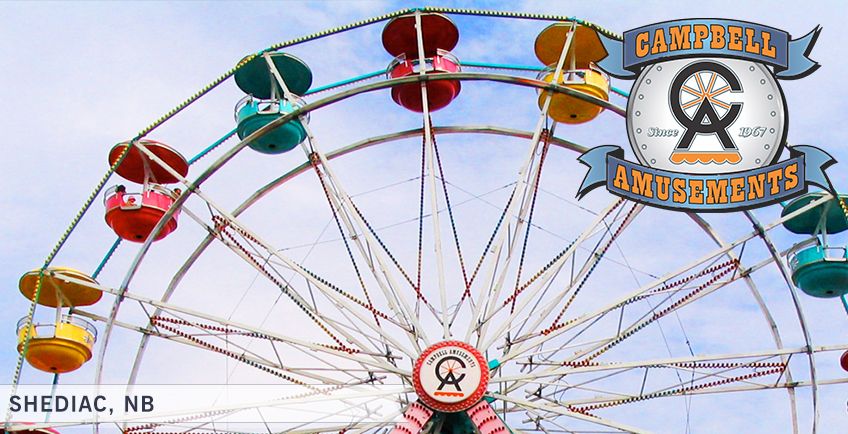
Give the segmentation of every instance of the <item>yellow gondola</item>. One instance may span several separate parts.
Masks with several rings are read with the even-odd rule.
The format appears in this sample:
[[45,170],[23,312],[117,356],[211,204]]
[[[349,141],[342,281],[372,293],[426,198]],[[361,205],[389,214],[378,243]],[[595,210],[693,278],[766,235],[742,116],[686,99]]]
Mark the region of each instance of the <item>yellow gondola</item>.
[[[537,58],[549,68],[541,73],[538,79],[549,82],[553,82],[604,101],[608,101],[610,88],[609,77],[595,66],[595,62],[604,58],[607,54],[596,31],[588,26],[563,22],[550,25],[540,33],[535,42],[535,51]],[[548,111],[548,115],[557,122],[572,124],[584,123],[593,119],[603,111],[603,107],[575,96],[559,93],[552,95]],[[561,75],[554,80],[554,71],[572,27],[573,32]],[[547,92],[540,92],[538,103],[541,110],[544,106],[547,96]]]
[[30,338],[26,349],[25,358],[35,368],[46,372],[59,374],[73,371],[79,368],[92,357],[92,349],[96,340],[96,330],[92,324],[78,317],[63,314],[57,323],[27,325],[27,318],[20,319],[17,326],[18,344],[17,348],[19,353],[24,352],[24,348],[27,337],[27,329],[29,329]]

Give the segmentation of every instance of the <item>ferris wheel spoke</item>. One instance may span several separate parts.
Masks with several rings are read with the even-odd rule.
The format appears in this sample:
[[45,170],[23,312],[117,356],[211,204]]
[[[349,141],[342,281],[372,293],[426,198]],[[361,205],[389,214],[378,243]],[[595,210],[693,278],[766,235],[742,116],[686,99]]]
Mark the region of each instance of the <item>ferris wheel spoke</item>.
[[[326,411],[319,409],[302,409],[307,412],[319,413],[320,416],[298,424],[287,423],[288,427],[282,432],[289,433],[316,433],[332,431],[347,432],[348,430],[366,426],[374,423],[373,419],[377,416],[378,419],[383,419],[374,413],[368,406],[386,398],[379,395],[364,402],[350,403],[350,400],[341,401],[348,405],[342,408]],[[338,418],[348,417],[354,420],[344,424],[339,424]],[[391,422],[382,420],[377,422],[387,425]],[[319,428],[314,428],[314,425],[324,425]],[[306,427],[313,426],[313,428]]]
[[573,319],[566,325],[545,335],[531,335],[524,338],[517,345],[513,345],[508,353],[501,358],[502,362],[511,360],[519,355],[539,346],[584,323],[598,316],[618,308],[627,301],[643,295],[657,286],[673,280],[678,276],[705,263],[725,254],[729,251],[758,236],[760,231],[768,231],[779,225],[784,221],[795,217],[808,210],[825,203],[828,199],[824,198],[814,201],[810,204],[771,223],[763,226],[760,230],[755,230],[742,236],[733,242],[728,243],[685,265],[661,277],[630,294],[618,299],[607,305]]
[[[378,334],[383,333],[381,329],[375,326],[371,320],[365,319],[355,306],[349,304],[345,298],[335,291],[322,279],[318,278],[282,254],[275,248],[263,240],[255,233],[248,229],[232,215],[216,204],[205,194],[169,166],[156,155],[139,143],[139,149],[154,161],[166,168],[174,177],[187,186],[189,191],[201,198],[209,207],[218,213],[218,217],[226,222],[227,226],[236,229],[253,244],[257,245],[268,254],[273,256],[285,263],[287,267],[300,274],[318,288],[335,302],[350,309],[351,313],[358,317],[362,323],[371,328]],[[280,282],[276,282],[282,289],[286,288],[289,296],[293,298],[303,311],[309,315],[317,318],[323,316],[316,310],[311,308],[307,302],[291,287]],[[271,278],[266,270],[262,269],[261,265],[254,259],[240,251],[229,246],[239,255],[244,258],[267,277]],[[414,357],[414,353],[390,338],[387,334],[385,338],[402,351],[411,357]],[[355,338],[343,333],[347,339],[357,343]],[[215,223],[216,228],[220,225],[220,221]],[[339,345],[344,346],[344,344],[336,339]],[[359,349],[366,348],[360,344]],[[374,311],[373,307],[369,310]]]
[[[437,165],[439,172],[438,178],[441,182],[445,204],[444,210],[446,210],[449,218],[455,247],[456,247],[457,257],[462,275],[464,287],[463,294],[457,306],[460,307],[467,296],[470,295],[469,280],[462,252],[461,245],[453,212],[454,207],[451,203],[447,180],[444,171],[438,147],[434,139],[433,141],[433,148]],[[454,317],[448,326],[452,326]],[[432,134],[436,135],[433,130]]]
[[[500,327],[497,333],[486,340],[482,347],[487,348],[500,338],[509,336],[509,332],[518,325],[513,325],[513,320],[518,317],[529,302],[535,300],[535,304],[529,314],[525,315],[525,319],[519,326],[523,328],[535,311],[542,299],[531,296],[524,297],[522,302],[516,310],[515,305],[518,296],[534,283],[538,278],[543,277],[541,284],[536,287],[547,291],[549,279],[558,274],[562,266],[569,258],[573,258],[576,248],[582,247],[582,242],[594,234],[594,230],[603,222],[607,215],[619,206],[624,200],[618,199],[596,220],[594,224],[585,230],[582,235],[538,272],[526,283],[518,287],[517,283],[513,294],[502,303],[493,308],[480,323],[480,328],[483,329],[499,311],[510,305],[510,318],[505,321],[499,321]],[[597,264],[603,258],[603,254],[594,254],[597,245],[575,280],[583,276],[581,283],[563,308],[563,312],[573,300],[585,280]],[[625,218],[619,229],[605,247],[604,252],[621,230],[628,225],[643,206],[636,203]],[[549,312],[545,312],[540,316],[540,320],[545,318]],[[564,291],[563,295],[572,288],[570,284]],[[519,234],[515,234],[512,240],[517,240]],[[506,270],[504,269],[501,276],[505,276]],[[517,275],[520,280],[520,268]],[[536,291],[531,291],[532,295],[536,295]],[[530,328],[536,328],[537,324]],[[608,226],[605,231],[609,232]],[[559,298],[553,299],[558,302]],[[554,306],[549,306],[550,310]]]
[[[683,286],[678,292],[689,291],[685,295],[660,310],[660,306],[653,306],[630,326],[622,330],[614,336],[604,345],[599,344],[594,346],[594,352],[587,357],[594,359],[621,342],[634,335],[648,325],[673,312],[698,300],[739,279],[737,262],[731,261],[712,268],[718,268],[706,276],[712,276],[705,282],[692,290]],[[670,295],[664,299],[663,303],[672,301],[672,296],[677,293]],[[722,278],[731,273],[735,274],[723,280]],[[626,305],[621,305],[622,310]]]
[[[728,279],[722,281],[722,277],[736,270],[736,266],[726,266],[721,269],[713,271],[714,275],[707,281],[661,310],[657,311],[661,306],[656,306],[636,320],[630,326],[621,329],[614,335],[598,343],[591,345],[569,357],[567,361],[574,361],[581,358],[586,362],[590,362],[612,348],[630,338],[650,324],[670,313],[699,299],[717,290],[738,278],[736,273]],[[516,383],[509,387],[509,390],[513,390],[519,385]],[[663,301],[668,302],[672,300],[671,295]],[[620,305],[621,309],[627,304]],[[732,261],[729,265],[735,265]]]
[[[647,289],[640,289],[633,295],[608,306],[580,316],[566,322],[564,327],[558,329],[546,334],[531,335],[521,339],[517,340],[517,344],[509,348],[507,354],[503,356],[502,361],[512,360],[525,354],[528,354],[532,348],[539,348],[545,343],[562,334],[567,331],[575,329],[579,326],[589,325],[585,327],[591,327],[592,323],[599,320],[604,316],[616,310],[620,309],[631,301],[639,298],[643,293],[658,285],[649,285]],[[616,339],[618,335],[612,337],[599,340],[593,341],[591,347],[596,349],[608,344]],[[554,354],[568,347],[568,341],[566,345],[547,351]]]
[[[226,220],[218,215],[214,231],[218,233],[220,238],[234,253],[243,258],[267,278],[277,285],[282,292],[291,298],[306,313],[315,321],[321,321],[318,325],[327,332],[325,325],[331,326],[335,330],[340,333],[349,341],[357,345],[359,350],[365,351],[367,347],[348,333],[342,330],[338,322],[319,312],[315,307],[310,305],[274,268],[272,264],[268,264],[275,274],[270,271],[238,242],[233,235],[225,231],[226,227],[234,228],[244,238],[244,242],[254,247],[257,254],[261,250],[283,262],[286,267],[299,274],[316,287],[323,294],[332,300],[335,307],[343,306],[363,323],[379,334],[384,341],[390,342],[399,349],[412,357],[411,352],[388,337],[384,337],[379,332],[380,328],[375,325],[361,313],[357,310],[357,306],[368,310],[375,316],[381,313],[371,306],[352,297],[348,294],[283,255],[275,248],[266,244],[254,234],[241,226],[238,222]],[[340,347],[345,346],[338,338],[333,338]],[[384,319],[395,322],[388,317],[383,314]],[[355,304],[348,304],[352,300]],[[224,236],[229,237],[227,241]]]
[[[547,434],[562,433],[575,434],[585,430],[577,429],[570,429],[561,423],[557,417],[556,419],[557,414],[543,413],[535,409],[524,409],[525,413],[528,418],[523,423],[534,423],[536,429],[528,431],[537,431]],[[614,431],[607,431],[593,430],[592,434],[611,434],[624,432],[619,429],[614,429]],[[549,424],[555,428],[547,429],[542,424]]]
[[[198,259],[200,255],[212,242],[214,238],[213,234],[209,233],[200,243],[172,278],[167,287],[160,298],[160,302],[168,302],[173,294],[178,284],[188,271],[190,266]],[[139,330],[142,334],[128,380],[129,385],[134,384],[140,368],[147,346],[150,335],[147,333],[152,330],[152,324],[149,324],[144,330]],[[158,315],[162,313],[161,309],[157,307],[153,311],[152,316]]]
[[[436,179],[434,134],[432,130],[432,120],[429,105],[428,90],[426,81],[421,81],[420,87],[424,136],[423,134],[424,148],[422,152],[422,161],[426,163],[427,168],[426,175],[430,200],[431,218],[433,226],[433,241],[435,256],[438,289],[440,304],[440,315],[436,315],[442,325],[442,339],[448,339],[451,335],[446,286],[445,279],[445,268],[441,237],[441,228]],[[422,79],[427,73],[425,54],[421,10],[416,10],[414,14],[418,59],[420,67],[418,73]],[[421,263],[421,247],[419,242],[419,280],[417,290],[419,298],[421,293],[420,283]],[[422,206],[424,202],[424,195],[420,198]]]
[[[661,398],[688,396],[695,394],[726,392],[730,390],[719,387],[730,384],[743,383],[737,390],[757,390],[776,389],[782,387],[778,377],[776,382],[771,380],[767,383],[759,383],[750,380],[756,378],[778,375],[782,372],[783,366],[766,370],[732,376],[714,375],[705,375],[673,385],[667,386],[651,391],[643,391],[638,394],[621,394],[617,393],[602,395],[596,395],[591,398],[564,401],[545,398],[555,404],[569,407],[582,412],[591,412],[612,407]],[[702,381],[706,379],[714,381]]]
[[[356,260],[350,248],[349,240],[353,241],[372,275],[385,294],[390,294],[385,288],[393,283],[384,283],[380,274],[377,270],[373,258],[374,252],[368,240],[363,244],[352,220],[351,213],[343,207],[343,202],[339,200],[339,192],[331,183],[326,180],[327,176],[318,164],[320,159],[314,153],[309,155],[312,166],[318,178],[328,202],[341,239],[344,245],[361,287],[370,305],[371,299]],[[353,210],[366,226],[363,230],[367,229],[370,234],[377,242],[388,257],[411,286],[415,286],[408,274],[388,249],[373,228],[368,222],[350,197],[349,198]],[[396,296],[387,296],[390,309],[397,313],[400,318],[405,318],[396,306],[399,301]],[[407,328],[412,329],[412,325],[407,320]],[[342,225],[342,221],[347,229],[347,235]],[[379,326],[379,320],[375,317],[375,321]]]
[[[536,190],[532,186],[528,189],[530,183],[535,185],[536,175],[539,166],[535,156],[540,140],[547,130],[543,129],[547,116],[543,113],[539,120],[526,157],[505,208],[471,277],[469,285],[473,284],[482,264],[487,263],[487,271],[483,280],[479,285],[479,292],[476,298],[477,302],[464,340],[469,341],[473,333],[478,333],[478,346],[480,345],[487,325],[483,320],[489,315],[497,303],[510,261],[512,257],[512,252],[518,231],[523,227],[524,219],[529,208],[530,197]],[[510,243],[503,264],[500,259],[505,243],[509,237]],[[510,222],[515,221],[515,232],[511,231],[508,224],[504,225],[503,221]],[[495,282],[495,276],[499,267],[503,267],[499,279]],[[514,209],[520,205],[518,212]]]
[[[422,338],[426,346],[430,344],[421,327],[416,314],[411,311],[407,302],[397,290],[397,284],[385,265],[379,252],[385,253],[411,285],[411,280],[403,268],[376,234],[353,203],[351,198],[343,189],[328,162],[327,156],[319,150],[313,133],[307,122],[300,119],[307,136],[306,143],[301,144],[318,176],[335,216],[338,209],[348,230],[351,235],[357,234],[353,222],[357,223],[361,232],[366,238],[368,248],[364,247],[358,236],[353,238],[364,260],[368,263],[373,276],[382,290],[389,306],[393,310],[411,326],[413,331],[409,336],[412,343],[416,350],[420,351],[418,339]],[[293,100],[286,83],[277,69],[270,56],[266,55],[265,59],[278,84],[283,91],[287,99]],[[372,258],[373,254],[382,273],[378,273]],[[330,183],[325,182],[322,172],[323,168]],[[370,248],[379,244],[381,250]],[[385,277],[386,281],[384,284],[381,274]],[[363,284],[363,290],[367,292]],[[355,267],[356,262],[352,259]]]
[[[539,160],[534,158],[543,134],[548,134],[544,128],[547,118],[545,112],[539,120],[536,131],[529,147],[528,155],[520,171],[513,192],[507,204],[504,214],[508,222],[515,220],[514,230],[509,229],[509,225],[498,225],[495,230],[495,241],[491,248],[486,250],[478,263],[488,263],[486,272],[482,281],[479,285],[480,292],[476,299],[478,304],[474,312],[466,334],[466,340],[470,340],[473,333],[477,333],[478,346],[482,344],[482,339],[486,332],[487,323],[480,324],[485,317],[489,316],[497,304],[513,255],[514,248],[532,202],[532,197],[538,192],[535,188],[538,179],[537,174],[540,169]],[[510,242],[506,249],[503,261],[501,257],[505,244],[508,238]]]
[[583,421],[630,433],[643,434],[648,434],[650,431],[619,423],[608,419],[593,415],[590,415],[571,410],[567,407],[556,405],[547,405],[511,396],[497,393],[490,394],[496,399],[515,404],[523,409],[532,410],[537,410],[556,415],[564,416]]
[[[477,343],[481,345],[488,323],[478,324],[496,307],[512,254],[514,243],[517,237],[513,236],[511,245],[507,252],[499,280],[495,281],[495,276],[503,247],[509,228],[504,229],[499,223],[493,235],[493,240],[497,234],[497,239],[491,249],[487,247],[478,263],[478,266],[488,259],[488,270],[480,287],[480,293],[477,299],[478,303],[469,322],[469,326],[465,335],[465,341],[470,341],[472,334],[476,331],[478,336]],[[533,196],[538,192],[536,188],[538,179],[535,174],[542,169],[534,157],[543,134],[552,136],[556,126],[555,122],[549,131],[545,127],[548,121],[548,112],[553,94],[548,91],[543,104],[530,143],[528,154],[519,170],[515,188],[509,200],[504,215],[510,220],[517,218],[514,235],[518,234],[523,226],[529,206],[532,201],[528,195],[528,189]],[[575,26],[573,22],[568,32],[556,66],[553,73],[553,77],[559,77],[562,72],[567,55],[571,47]],[[518,213],[514,212],[517,204],[521,205]],[[533,185],[528,185],[528,178]]]
[[384,243],[378,240],[375,233],[356,207],[348,193],[343,188],[334,173],[325,154],[320,151],[309,128],[305,125],[309,144],[312,148],[308,156],[322,183],[327,189],[327,196],[333,206],[340,210],[339,214],[349,233],[362,235],[354,238],[354,242],[357,246],[361,256],[366,262],[373,277],[382,291],[390,309],[400,318],[411,327],[411,332],[407,334],[416,351],[420,351],[419,338],[426,345],[430,344],[417,316],[407,300],[399,290],[399,286],[393,275],[387,266],[383,254],[387,255],[404,276],[407,281],[414,287],[412,281],[388,249]]
[[[500,377],[493,381],[503,383],[515,381],[527,385],[537,385],[534,389],[526,391],[531,396],[548,400],[564,406],[574,406],[588,411],[651,399],[677,396],[759,390],[805,387],[813,386],[813,381],[789,381],[785,375],[789,364],[783,361],[786,356],[815,352],[845,351],[848,345],[836,345],[809,349],[805,347],[733,354],[704,355],[628,362],[616,362],[606,363],[581,361],[543,362],[519,362],[525,366],[533,366],[536,370],[518,375]],[[610,394],[584,399],[574,399],[567,401],[554,400],[550,397],[557,391],[542,394],[541,390],[546,387],[553,387],[571,389],[577,386],[605,378],[610,375],[596,376],[605,372],[621,373],[633,370],[644,371],[647,380],[649,371],[664,370],[672,369],[697,375],[689,380],[682,380],[651,391],[643,391],[635,395],[628,393],[626,397]],[[587,382],[578,384],[555,381],[542,381],[543,378],[569,376],[577,378],[582,374],[597,374]],[[751,380],[767,376],[774,378],[765,383]],[[537,369],[544,366],[556,366],[553,370],[543,371]],[[827,380],[828,383],[848,381],[848,379]],[[718,370],[710,373],[704,370]]]
[[370,343],[374,349],[369,352],[393,363],[396,358],[402,358],[394,354],[393,350],[397,350],[402,353],[403,349],[396,349],[391,342],[381,336],[376,337],[370,333],[366,333],[350,316],[350,314],[343,310],[338,310],[339,314],[347,320],[347,322],[337,321],[328,316],[327,320],[335,324],[339,327],[347,330],[360,336]]
[[[269,265],[270,271],[274,271],[274,276],[257,261],[257,257],[265,259],[258,251],[254,254],[246,251],[231,235],[227,234],[230,240],[229,246],[233,242],[237,246],[236,253],[244,257],[263,274],[277,284],[281,290],[285,291],[291,288],[290,281],[284,277],[273,265],[280,265],[287,268],[304,277],[308,276],[313,279],[305,278],[307,284],[322,283],[318,288],[326,297],[325,289],[332,290],[352,302],[369,311],[375,317],[379,317],[405,330],[405,326],[375,308],[370,304],[358,299],[340,288],[293,261],[283,262],[274,261],[269,258],[265,263]],[[338,303],[336,298],[329,298],[339,312],[344,312],[344,309],[349,309],[353,306]],[[311,310],[321,317],[323,321],[338,324],[342,324],[325,315],[319,314],[316,306],[312,305]],[[246,242],[255,243],[251,236],[241,233]],[[306,300],[301,297],[294,300],[300,305],[307,305]],[[355,323],[351,322],[357,330],[361,331]],[[266,252],[274,249],[266,246]],[[271,254],[275,257],[282,256],[277,254]],[[380,323],[375,324],[379,327]],[[348,318],[347,314],[343,314]]]
[[[536,297],[539,293],[549,287],[555,277],[568,260],[573,258],[577,249],[594,234],[597,228],[603,224],[607,216],[624,203],[623,199],[617,199],[608,206],[605,211],[599,214],[593,223],[588,226],[564,251],[539,272],[536,273],[529,283],[522,286],[522,291],[516,292],[485,320],[491,320],[495,314],[506,307],[511,301],[515,301],[518,296],[528,288],[532,288],[517,307],[501,325],[495,334],[488,339],[487,343],[491,345],[497,340],[504,337],[513,329],[518,326],[523,327],[533,316],[542,300],[542,296]],[[550,300],[540,312],[536,320],[528,327],[535,331],[555,308],[572,287],[573,281]],[[590,268],[590,262],[595,265],[603,256],[593,254],[588,257],[586,262],[579,272],[572,280],[580,279]],[[536,301],[530,312],[525,315],[525,321],[519,324],[513,324],[519,315],[523,315],[524,310],[532,301]],[[635,215],[631,212],[622,222],[620,227],[625,227]],[[539,278],[538,284],[531,286]],[[634,204],[634,211],[638,205]]]
[[[375,336],[365,333],[359,325],[350,316],[347,312],[347,307],[340,309],[340,305],[336,304],[334,299],[328,299],[334,304],[338,312],[350,321],[347,323],[335,320],[332,317],[324,316],[324,320],[348,329],[353,329],[363,336],[373,340]],[[356,304],[366,308],[366,303],[342,291],[337,287],[324,279],[316,275],[312,272],[303,268],[308,274],[322,280],[328,287],[344,295]],[[368,309],[375,315],[403,330],[410,332],[406,325],[402,324],[397,320],[376,309]],[[269,260],[268,263],[288,268],[288,265],[279,261]],[[283,280],[282,274],[278,271],[274,269],[276,275]],[[384,344],[389,344],[381,338],[377,338]],[[312,282],[307,280],[307,283]]]
[[[442,338],[447,339],[452,336],[450,326],[446,285],[445,278],[445,268],[441,237],[441,228],[435,168],[435,146],[433,134],[431,130],[431,120],[427,103],[427,92],[426,83],[421,82],[422,102],[424,108],[424,123],[426,151],[428,189],[430,194],[431,220],[433,224],[433,241],[436,258],[438,290],[440,303],[440,314],[439,319],[443,329]],[[420,56],[423,60],[423,46],[421,40],[421,27],[418,26]],[[417,16],[420,23],[420,11]],[[420,72],[424,74],[424,67]]]
[[[599,388],[599,386],[591,387],[589,385],[596,382],[609,379],[623,373],[628,370],[622,370],[609,373],[580,382],[551,381],[533,380],[526,383],[528,385],[536,385],[543,386],[532,391],[527,388],[525,398],[528,399],[540,399],[563,406],[564,402],[555,398],[555,395],[562,394],[566,391],[580,391],[593,393],[594,399],[601,399],[598,397],[609,397],[609,400],[628,398],[632,398],[634,395],[624,392],[618,392],[611,390]],[[554,388],[555,390],[544,393],[539,392],[545,388]],[[569,405],[576,404],[569,401]],[[579,404],[585,403],[581,401],[576,403]]]
[[[275,362],[253,352],[244,350],[240,353],[214,345],[181,333],[167,333],[157,330],[151,330],[146,332],[151,336],[157,337],[168,341],[217,354],[224,354],[246,365],[258,368],[271,374],[280,377],[279,373],[303,378],[299,380],[292,380],[293,383],[309,388],[310,380],[321,384],[348,385],[352,383],[342,381],[320,374],[325,371],[348,373],[350,371],[331,364],[332,368],[289,368],[280,361]],[[115,325],[119,327],[134,331],[142,330],[142,327],[122,322],[116,320]],[[80,315],[96,321],[105,321],[104,317],[79,310]],[[363,384],[379,380],[373,377],[362,378],[351,375],[352,379]],[[376,367],[366,370],[370,374],[389,372]],[[292,349],[305,352],[304,348],[287,343]],[[276,339],[266,339],[273,345],[277,344]],[[283,379],[291,379],[291,377],[283,377]],[[234,345],[231,340],[228,345]],[[324,362],[330,364],[324,359],[320,359]]]
[[[618,237],[644,208],[642,204],[634,203],[626,214],[623,220],[614,232],[608,225],[605,234],[609,234],[609,239],[605,240],[599,240],[582,266],[578,274],[572,278],[569,283],[568,288],[571,293],[552,323],[549,329],[554,329],[559,327],[561,319],[574,301],[589,278],[608,250],[615,242]],[[623,211],[623,208],[618,211]]]
[[[329,195],[326,185],[322,182],[325,194],[330,202],[330,206],[333,216],[333,220],[335,222],[349,259],[353,268],[362,291],[365,296],[367,302],[367,306],[373,309],[373,303],[362,275],[356,260],[350,247],[348,239],[350,239],[345,234],[335,206],[334,205]],[[379,327],[380,325],[380,320],[376,310],[372,311],[375,324]],[[350,238],[355,238],[355,234],[351,234]],[[320,172],[316,167],[316,170],[320,177]]]
[[[258,368],[275,375],[277,374],[268,370],[273,370],[292,375],[303,377],[310,380],[319,381],[325,384],[346,384],[330,377],[317,374],[310,370],[301,369],[292,370],[280,363],[272,361],[231,341],[226,342],[230,345],[239,348],[242,352],[224,349],[185,333],[167,333],[158,329],[146,330],[144,327],[116,320],[114,324],[121,328],[133,331],[142,332],[148,335],[201,350],[219,354],[224,353],[242,363]],[[105,322],[106,318],[102,316],[82,310],[78,310],[74,313],[95,321]],[[274,345],[274,339],[267,339]],[[291,348],[302,349],[296,345]],[[298,380],[294,383],[303,382]]]
[[384,351],[389,347],[382,345],[388,345],[384,339],[379,343],[375,341],[372,335],[364,332],[344,309],[337,309],[338,312],[347,322],[334,319],[334,318],[324,315],[319,318],[336,329],[344,329],[363,337],[372,344],[373,350],[367,350],[367,348],[361,345],[357,352],[364,354],[368,354],[383,358],[388,358],[391,356]]
[[[336,304],[343,306],[363,324],[379,334],[381,329],[377,326],[363,313],[356,306],[367,309],[371,313],[376,315],[378,311],[372,307],[360,302],[352,306],[344,293],[325,280],[318,277],[301,266],[283,255],[275,248],[266,244],[241,226],[235,226],[237,222],[228,222],[228,226],[237,228],[238,232],[249,241],[265,250],[265,254],[270,254],[283,262],[287,268],[295,271],[316,287]],[[341,334],[348,340],[357,345],[361,351],[367,347],[345,331],[339,328],[337,324],[308,303],[290,284],[273,275],[254,258],[241,249],[231,249],[238,255],[243,258],[274,283],[287,295],[325,331],[329,333],[322,324],[332,326],[335,331]],[[389,336],[384,336],[385,340],[389,342],[401,351],[412,357],[411,351],[407,349]],[[337,338],[330,334],[339,346],[345,347],[344,343]],[[234,237],[230,236],[230,241],[235,241]],[[226,234],[221,227],[221,233]]]
[[[245,324],[210,314],[149,298],[127,291],[122,291],[78,279],[72,276],[62,275],[64,280],[99,290],[105,293],[123,297],[130,300],[134,300],[163,311],[192,316],[199,319],[219,324],[226,327],[232,327],[246,330],[270,337],[281,342],[291,345],[298,346],[305,349],[326,354],[377,368],[403,376],[409,376],[410,373],[385,362],[385,354],[373,353],[362,351],[352,353],[347,351],[332,348],[326,345],[311,343],[294,337],[286,336],[276,332],[252,325]],[[147,333],[147,329],[133,327],[134,330]],[[115,318],[105,318],[106,322],[115,322]]]
[[395,374],[393,372],[371,366],[355,361],[361,368],[353,368],[346,366],[342,366],[337,362],[347,361],[347,359],[341,359],[337,360],[327,357],[323,357],[323,355],[299,346],[292,345],[288,345],[288,347],[302,354],[319,365],[308,368],[304,368],[289,366],[288,369],[294,373],[301,370],[313,372],[325,372],[342,373],[354,381],[361,381],[364,379],[354,374],[360,372],[367,374],[369,380],[373,379],[373,374]]
[[[387,428],[393,426],[395,421],[401,417],[405,412],[408,406],[409,405],[405,405],[387,415],[386,421],[372,421],[360,424],[360,425],[344,431],[346,433],[355,434],[360,433],[364,433],[377,428]],[[383,432],[387,433],[388,431]]]
[[[515,298],[518,294],[521,281],[524,264],[529,243],[530,233],[533,223],[534,212],[536,209],[542,170],[545,161],[550,147],[550,143],[549,136],[552,132],[545,133],[544,143],[539,160],[539,165],[534,178],[533,193],[530,199],[530,205],[528,218],[524,233],[519,262],[518,263],[514,288],[512,298],[510,305],[510,314],[514,313],[515,309]],[[518,230],[513,238],[517,241],[518,235]]]
[[[597,264],[604,256],[596,252],[602,240],[599,240],[592,250],[577,274],[572,276],[566,286],[543,305],[542,300],[543,295],[548,291],[558,273],[568,259],[575,259],[576,249],[583,247],[583,243],[594,235],[594,230],[603,223],[604,228],[604,234],[610,233],[609,225],[605,221],[606,217],[625,201],[617,200],[612,203],[604,213],[598,215],[593,225],[588,228],[554,262],[557,267],[550,267],[546,270],[547,274],[537,286],[536,292],[544,290],[540,296],[527,297],[523,299],[519,312],[521,312],[530,301],[535,298],[536,302],[529,313],[525,316],[525,320],[518,324],[509,324],[509,331],[518,326],[518,332],[515,337],[505,343],[503,347],[508,348],[515,344],[524,342],[532,336],[544,335],[557,329],[553,325],[544,331],[522,334],[521,331],[530,323],[528,329],[538,331],[541,325],[566,296],[570,292],[574,289],[574,283],[579,280],[584,281]],[[635,216],[638,205],[634,204],[633,208],[626,215],[620,224],[617,233],[627,225]],[[574,300],[576,294],[572,293],[561,312]],[[543,306],[538,315],[534,314],[541,305]],[[607,313],[603,312],[599,315],[598,319]],[[613,222],[618,221],[618,216],[613,218]],[[531,323],[529,322],[535,315],[535,320]],[[607,246],[614,240],[607,241]]]
[[[323,375],[316,374],[307,369],[299,369],[297,373],[286,367],[279,357],[279,352],[276,346],[279,341],[269,336],[264,336],[255,332],[244,332],[233,334],[228,327],[224,329],[230,333],[223,334],[226,337],[216,336],[225,346],[216,345],[200,339],[195,335],[189,334],[174,325],[189,325],[208,333],[210,326],[182,320],[178,322],[166,317],[164,318],[155,318],[154,322],[158,328],[171,332],[172,336],[163,336],[167,338],[176,337],[194,343],[205,349],[225,355],[243,363],[261,369],[256,363],[260,363],[264,365],[289,374],[300,375],[310,380],[317,380],[325,384],[344,384],[344,382],[333,380]],[[250,343],[260,340],[268,341],[278,359],[276,363],[267,358],[247,349],[244,345],[240,345],[235,339],[239,334],[243,335],[246,333]],[[280,376],[277,372],[263,369],[270,374]],[[358,381],[371,381],[373,378],[364,380],[357,378]],[[234,351],[231,347],[238,348],[242,352]],[[252,355],[252,359],[244,360],[248,355]],[[303,386],[311,388],[310,384],[303,384]],[[212,329],[222,329],[213,325]]]
[[[608,364],[616,367],[605,371],[601,375],[578,382],[548,382],[535,380],[526,383],[566,390],[577,389],[603,393],[606,397],[595,394],[592,398],[575,400],[566,402],[556,401],[558,403],[569,405],[582,405],[615,402],[614,406],[633,402],[673,395],[685,395],[692,391],[704,389],[735,382],[762,385],[749,380],[768,375],[777,375],[776,380],[769,383],[778,384],[785,371],[787,364],[778,361],[768,362],[776,356],[767,355],[752,361],[740,361],[736,358],[720,359],[726,362],[714,363],[695,361],[680,361],[657,364],[644,364],[640,366],[629,366],[618,369],[617,363]],[[644,372],[642,389],[639,393],[606,391],[587,387],[586,385],[634,370]],[[690,378],[685,380],[679,375],[675,375],[676,382],[666,384],[652,392],[645,390],[645,384],[651,374],[664,370],[680,371],[680,373],[690,374]],[[560,392],[556,390],[542,395],[538,387],[533,391],[528,390],[529,396],[549,398]],[[573,367],[589,366],[587,364],[566,364]],[[567,374],[579,378],[580,372]],[[706,369],[714,369],[716,372],[707,372]],[[730,372],[740,370],[745,374]],[[588,412],[594,409],[584,407]]]

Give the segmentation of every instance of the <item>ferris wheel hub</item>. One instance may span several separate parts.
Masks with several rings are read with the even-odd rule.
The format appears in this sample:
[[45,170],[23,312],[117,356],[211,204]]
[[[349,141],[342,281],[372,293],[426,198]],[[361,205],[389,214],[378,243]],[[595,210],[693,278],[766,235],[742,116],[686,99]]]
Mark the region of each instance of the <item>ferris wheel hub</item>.
[[429,407],[440,412],[450,413],[468,410],[481,400],[487,389],[489,378],[489,368],[482,353],[469,344],[458,341],[444,341],[426,348],[416,361],[413,372],[413,385],[421,401]]

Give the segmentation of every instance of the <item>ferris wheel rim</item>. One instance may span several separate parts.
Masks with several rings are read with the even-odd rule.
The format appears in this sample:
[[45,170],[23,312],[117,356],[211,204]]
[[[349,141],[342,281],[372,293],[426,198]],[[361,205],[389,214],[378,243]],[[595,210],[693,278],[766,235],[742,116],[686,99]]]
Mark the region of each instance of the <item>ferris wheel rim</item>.
[[[349,150],[350,146],[349,146],[335,150],[336,154],[333,155],[333,159],[338,156],[344,155],[350,152],[354,152],[354,150]],[[368,139],[360,142],[359,144],[363,149],[374,144],[367,143]],[[248,207],[244,206],[248,203],[244,203],[238,207],[239,211],[245,210]],[[416,130],[409,130],[412,132],[410,134],[420,133],[420,129]],[[404,137],[397,137],[386,141],[398,140]],[[564,146],[565,148],[570,150],[577,151],[577,150],[569,148],[568,146]],[[287,174],[280,178],[288,178],[288,174]],[[404,131],[399,133],[405,133]],[[297,168],[293,170],[298,170]]]

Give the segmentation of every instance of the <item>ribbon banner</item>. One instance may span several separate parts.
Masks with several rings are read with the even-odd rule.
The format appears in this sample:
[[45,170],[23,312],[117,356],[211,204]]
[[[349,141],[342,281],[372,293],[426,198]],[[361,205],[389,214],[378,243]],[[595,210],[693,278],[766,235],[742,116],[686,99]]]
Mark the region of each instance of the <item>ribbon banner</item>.
[[813,72],[819,64],[807,57],[821,30],[818,26],[800,39],[792,40],[787,32],[772,27],[742,21],[722,19],[685,19],[653,24],[624,32],[623,41],[598,33],[608,55],[597,64],[609,74],[622,79],[634,79],[645,65],[685,57],[726,57],[748,60],[773,66],[776,77],[782,79],[800,78]]
[[621,197],[653,206],[670,209],[701,212],[728,212],[764,206],[785,200],[807,191],[809,185],[815,185],[833,192],[831,184],[823,170],[836,162],[829,154],[813,146],[801,145],[790,147],[790,158],[772,165],[741,172],[714,174],[691,174],[655,169],[624,160],[624,150],[618,146],[608,145],[593,148],[577,159],[590,168],[576,196],[581,198],[590,191],[605,184],[608,191]]

